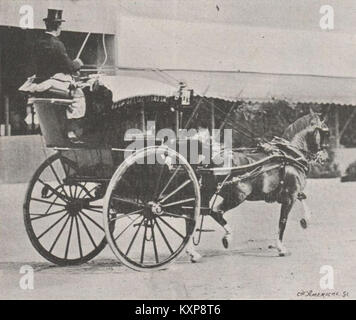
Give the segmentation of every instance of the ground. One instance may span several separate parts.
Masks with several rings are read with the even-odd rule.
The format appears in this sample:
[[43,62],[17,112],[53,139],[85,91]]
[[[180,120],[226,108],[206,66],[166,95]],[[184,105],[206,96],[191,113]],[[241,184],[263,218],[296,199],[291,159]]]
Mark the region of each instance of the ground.
[[[356,299],[356,277],[355,273],[356,257],[356,183],[340,183],[338,179],[328,180],[309,180],[306,191],[309,205],[313,212],[313,221],[305,231],[300,227],[301,205],[297,204],[290,215],[285,235],[285,244],[292,254],[286,257],[278,257],[276,251],[267,247],[276,243],[279,208],[276,204],[254,203],[245,203],[238,208],[226,214],[227,218],[234,230],[234,238],[229,250],[224,250],[221,243],[222,231],[213,221],[209,222],[208,228],[215,228],[216,232],[203,234],[202,244],[197,248],[203,257],[200,263],[191,264],[185,254],[165,270],[147,273],[141,273],[128,269],[117,262],[108,247],[98,257],[89,263],[78,267],[57,267],[42,259],[31,245],[26,235],[22,218],[22,204],[26,188],[26,185],[0,185],[0,299],[301,299],[311,299],[304,293],[312,289],[315,294],[335,293],[340,298],[344,295]],[[20,268],[27,264],[34,268],[34,290],[21,290],[19,283],[21,277]],[[320,268],[324,265],[330,265],[334,271],[334,289],[321,289],[320,284]]]

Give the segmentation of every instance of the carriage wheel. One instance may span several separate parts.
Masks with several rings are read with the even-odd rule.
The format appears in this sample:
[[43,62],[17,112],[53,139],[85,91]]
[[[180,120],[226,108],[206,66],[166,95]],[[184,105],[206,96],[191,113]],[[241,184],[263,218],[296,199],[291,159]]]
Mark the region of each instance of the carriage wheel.
[[[194,171],[185,158],[171,149],[163,147],[151,147],[137,152],[126,159],[115,172],[108,187],[104,201],[104,226],[108,242],[114,253],[121,262],[130,268],[141,271],[155,269],[160,269],[178,257],[192,237],[200,210],[200,187]],[[155,164],[146,164],[153,163],[156,158]]]
[[65,179],[75,176],[77,172],[75,164],[70,160],[57,153],[50,157],[37,169],[29,184],[24,203],[24,219],[26,230],[32,244],[45,259],[58,265],[76,265],[89,261],[102,251],[106,245],[104,230],[102,226],[102,203],[99,190],[101,186],[95,183],[74,182],[68,183]]

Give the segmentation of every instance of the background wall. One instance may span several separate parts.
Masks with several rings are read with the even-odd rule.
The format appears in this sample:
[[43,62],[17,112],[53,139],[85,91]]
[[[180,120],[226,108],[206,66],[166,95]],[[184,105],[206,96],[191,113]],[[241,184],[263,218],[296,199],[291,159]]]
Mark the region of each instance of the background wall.
[[[15,183],[28,182],[38,167],[46,158],[42,144],[42,140],[41,136],[22,136],[16,137],[1,137],[0,142],[0,184]],[[49,156],[53,151],[47,149],[46,152]]]

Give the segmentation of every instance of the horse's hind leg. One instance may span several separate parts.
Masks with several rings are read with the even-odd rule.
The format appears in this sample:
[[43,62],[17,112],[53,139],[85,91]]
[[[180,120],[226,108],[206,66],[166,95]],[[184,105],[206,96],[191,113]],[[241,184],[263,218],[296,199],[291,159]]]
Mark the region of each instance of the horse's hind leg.
[[223,246],[227,249],[229,246],[229,244],[232,240],[232,230],[223,216],[224,212],[222,211],[217,212],[215,211],[211,211],[210,216],[220,225],[224,228],[225,234],[223,238],[222,239]]
[[224,209],[224,198],[218,195],[214,195],[211,200],[209,205],[211,210],[210,215],[218,224],[222,226],[225,232],[225,234],[223,238],[222,239],[223,246],[227,249],[229,245],[229,244],[232,240],[232,230],[223,216],[225,212]]
[[288,216],[295,202],[294,198],[288,197],[282,204],[281,208],[279,224],[279,236],[277,242],[277,248],[279,252],[279,256],[283,256],[287,255],[288,251],[286,247],[283,245],[282,240],[283,242],[283,237],[287,222],[288,218]]

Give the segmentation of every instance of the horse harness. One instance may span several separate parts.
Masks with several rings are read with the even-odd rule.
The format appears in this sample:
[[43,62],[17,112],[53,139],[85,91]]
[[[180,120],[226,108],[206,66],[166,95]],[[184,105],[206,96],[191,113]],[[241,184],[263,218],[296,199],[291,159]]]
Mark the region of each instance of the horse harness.
[[[224,187],[238,183],[248,179],[253,179],[266,172],[279,168],[279,173],[280,181],[278,189],[279,189],[284,185],[286,172],[286,166],[291,165],[296,167],[303,172],[307,174],[309,170],[307,160],[303,153],[283,141],[283,143],[274,143],[276,144],[268,143],[267,149],[265,145],[261,145],[254,150],[263,151],[269,155],[264,159],[258,161],[259,165],[254,168],[255,162],[250,165],[253,169],[249,171],[244,174],[233,177],[232,176],[233,171],[226,176],[222,182],[218,183],[217,188],[215,195],[219,195],[221,191]],[[263,169],[263,166],[271,162],[276,161],[280,162],[267,168]]]

